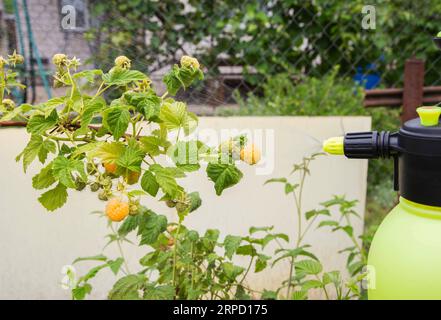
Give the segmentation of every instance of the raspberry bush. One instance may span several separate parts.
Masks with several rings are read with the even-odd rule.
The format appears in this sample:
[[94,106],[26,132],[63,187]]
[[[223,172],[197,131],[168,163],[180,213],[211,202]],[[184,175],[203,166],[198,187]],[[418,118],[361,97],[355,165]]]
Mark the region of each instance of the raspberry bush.
[[[42,192],[38,200],[49,211],[57,210],[65,204],[71,191],[95,192],[100,200],[104,201],[102,215],[109,220],[109,244],[117,244],[121,256],[113,260],[103,255],[78,258],[73,264],[93,260],[98,265],[77,279],[70,268],[66,268],[68,281],[74,299],[83,299],[93,290],[90,281],[101,269],[110,268],[119,278],[109,294],[109,299],[197,299],[206,298],[219,299],[244,298],[256,295],[246,284],[246,276],[252,267],[258,272],[266,268],[269,257],[261,253],[265,246],[274,239],[288,240],[285,235],[272,234],[270,229],[250,230],[251,234],[245,237],[228,235],[221,242],[218,230],[209,229],[202,235],[182,224],[186,216],[200,207],[202,202],[198,192],[185,190],[179,182],[189,173],[200,169],[202,160],[206,163],[206,174],[213,183],[216,194],[220,196],[225,189],[233,186],[241,180],[242,174],[235,163],[242,160],[251,165],[259,161],[260,153],[253,145],[247,146],[245,136],[234,137],[216,147],[211,147],[188,136],[198,127],[198,117],[188,110],[186,104],[173,98],[180,89],[187,89],[193,82],[203,78],[201,67],[195,58],[185,56],[163,78],[167,91],[160,96],[155,91],[148,76],[131,68],[131,60],[124,56],[116,58],[114,67],[107,73],[97,69],[77,71],[80,61],[62,54],[57,54],[52,58],[55,66],[54,86],[65,88],[65,94],[37,105],[10,106],[9,101],[3,101],[1,121],[19,118],[28,122],[26,129],[30,136],[28,144],[17,157],[26,172],[31,163],[38,161],[42,166],[40,172],[32,178],[32,186]],[[126,236],[136,232],[140,246],[147,248],[147,252],[140,262],[140,270],[132,274],[125,260],[122,244],[129,241]],[[143,199],[153,198],[176,210],[176,218],[172,221],[142,205]],[[232,263],[233,255],[249,256],[249,265],[246,269]],[[21,59],[14,55],[6,62],[1,59],[2,67]],[[16,84],[10,80],[6,85],[2,84],[2,92],[10,86]],[[164,165],[164,158],[171,159],[172,165]],[[110,91],[115,99],[110,101],[106,95]],[[13,79],[15,74],[9,74],[6,79]],[[102,124],[92,124],[99,118]]]

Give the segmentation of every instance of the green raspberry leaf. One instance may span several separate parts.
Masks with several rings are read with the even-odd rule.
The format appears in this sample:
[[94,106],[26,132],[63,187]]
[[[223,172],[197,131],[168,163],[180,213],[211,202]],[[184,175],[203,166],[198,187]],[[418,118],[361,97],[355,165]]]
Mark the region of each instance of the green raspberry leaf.
[[44,142],[42,136],[38,135],[32,135],[30,140],[25,148],[22,153],[20,153],[16,158],[16,162],[23,158],[23,168],[25,173],[29,166],[35,159],[38,155],[40,162],[44,163],[46,159],[49,152],[55,153],[56,149],[55,145],[52,141],[46,140]]
[[197,116],[192,113],[187,111],[187,107],[185,103],[181,102],[175,102],[171,104],[165,103],[162,107],[160,113],[160,119],[168,130],[173,131],[181,128],[184,129],[184,134],[189,135],[197,127],[198,121]]
[[145,171],[145,172],[142,177],[141,181],[141,185],[142,189],[154,197],[157,195],[159,189],[159,185],[154,175],[149,171]]
[[206,170],[208,176],[215,184],[215,189],[218,196],[222,194],[223,190],[232,186],[238,183],[241,179],[243,175],[241,171],[234,165],[230,164],[209,163]]
[[146,276],[142,274],[133,274],[124,277],[118,280],[114,285],[109,294],[108,298],[111,300],[139,300],[140,298],[138,290],[140,290],[145,284],[147,280]]
[[146,92],[131,92],[124,95],[125,99],[132,105],[135,106],[136,110],[142,114],[148,120],[156,120],[159,115],[161,103],[161,98],[157,96],[153,90],[150,90]]
[[56,187],[42,194],[38,199],[41,204],[49,211],[53,211],[61,207],[66,203],[68,194],[67,193],[67,188],[63,184],[59,183]]
[[117,140],[122,137],[125,133],[128,127],[130,120],[131,115],[129,111],[124,107],[113,107],[108,109],[104,116],[104,120],[107,126],[114,137]]
[[54,184],[56,180],[53,175],[52,170],[52,162],[45,167],[36,175],[32,178],[32,184],[33,188],[39,190],[47,188]]
[[121,169],[125,169],[129,171],[134,171],[139,172],[140,170],[141,164],[145,154],[143,152],[138,144],[136,140],[132,139],[129,142],[128,146],[124,148],[124,151],[116,162]]
[[130,82],[140,81],[147,78],[147,76],[141,72],[140,71],[123,69],[121,68],[113,68],[110,72],[103,75],[102,78],[105,84],[109,85],[122,86],[126,85],[132,83]]
[[147,285],[144,291],[144,297],[142,297],[146,300],[173,300],[175,296],[176,291],[174,286],[170,285],[163,285],[159,286]]
[[62,156],[57,156],[59,157],[55,158],[52,164],[52,171],[55,178],[60,181],[60,183],[69,188],[75,188],[74,173],[76,173],[81,177],[83,181],[87,181],[87,177],[84,168],[84,163],[79,160],[68,159]]
[[56,110],[53,110],[50,115],[46,117],[43,115],[35,115],[31,117],[27,125],[27,130],[30,134],[34,134],[38,135],[43,133],[57,124],[58,119],[58,115]]
[[233,256],[238,248],[239,248],[242,241],[242,237],[238,236],[227,235],[224,240],[225,254],[225,256],[229,258],[230,259],[232,259]]
[[149,245],[155,243],[161,233],[165,231],[167,227],[167,218],[162,215],[158,215],[152,212],[146,217],[146,218],[142,220],[139,226],[138,232],[141,236],[140,245]]

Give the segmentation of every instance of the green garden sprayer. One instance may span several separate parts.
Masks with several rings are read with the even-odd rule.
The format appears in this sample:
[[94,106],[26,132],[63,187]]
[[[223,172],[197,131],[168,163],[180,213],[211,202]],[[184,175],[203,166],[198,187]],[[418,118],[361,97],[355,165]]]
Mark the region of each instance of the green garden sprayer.
[[[405,122],[398,132],[377,131],[356,133],[348,133],[343,137],[330,138],[324,142],[324,151],[330,154],[344,155],[348,158],[360,159],[391,158],[394,162],[394,189],[400,193],[399,203],[385,218],[378,229],[371,244],[368,260],[368,295],[369,299],[441,299],[441,125],[439,121],[441,113],[441,106],[417,108],[419,117]],[[441,50],[441,33],[433,40]]]

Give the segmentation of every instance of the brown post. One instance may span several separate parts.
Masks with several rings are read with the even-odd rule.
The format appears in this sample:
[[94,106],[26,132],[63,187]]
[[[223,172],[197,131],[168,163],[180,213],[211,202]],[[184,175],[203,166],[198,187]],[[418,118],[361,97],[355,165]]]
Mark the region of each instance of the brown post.
[[423,104],[423,100],[424,74],[424,61],[418,59],[412,58],[405,61],[404,77],[403,104],[403,108],[401,118],[402,122],[412,119],[417,117],[416,108]]

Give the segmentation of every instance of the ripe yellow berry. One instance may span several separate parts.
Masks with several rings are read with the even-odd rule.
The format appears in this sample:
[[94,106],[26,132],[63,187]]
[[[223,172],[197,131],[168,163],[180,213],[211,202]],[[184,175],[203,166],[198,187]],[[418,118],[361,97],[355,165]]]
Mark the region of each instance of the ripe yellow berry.
[[253,144],[247,146],[240,151],[240,159],[246,163],[250,165],[253,165],[259,162],[261,158],[261,153],[259,149]]
[[106,214],[111,221],[117,222],[121,221],[128,216],[130,210],[129,208],[129,204],[126,202],[124,202],[117,198],[114,198],[109,201],[106,206],[106,211],[105,209]]

